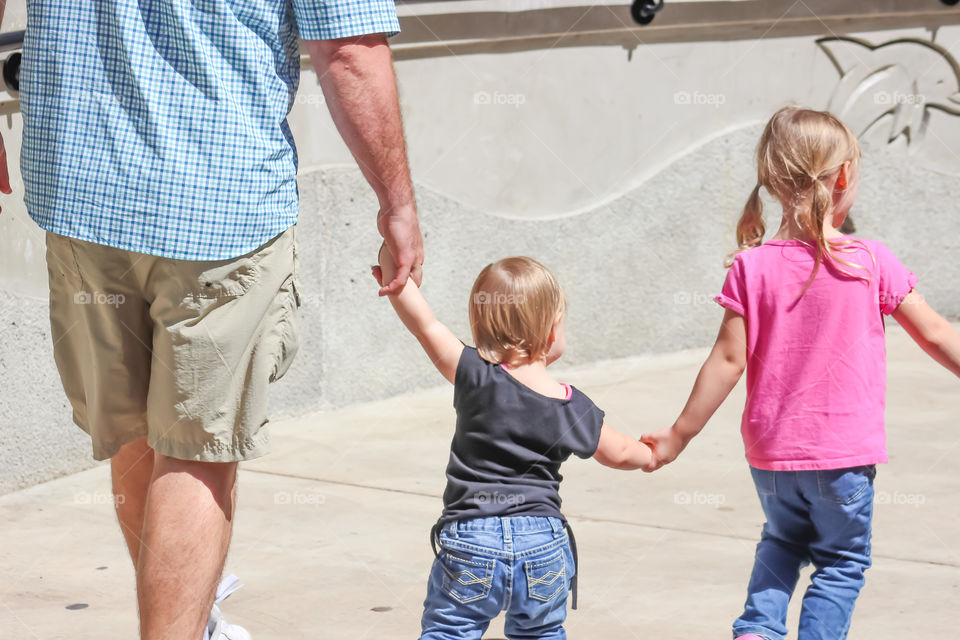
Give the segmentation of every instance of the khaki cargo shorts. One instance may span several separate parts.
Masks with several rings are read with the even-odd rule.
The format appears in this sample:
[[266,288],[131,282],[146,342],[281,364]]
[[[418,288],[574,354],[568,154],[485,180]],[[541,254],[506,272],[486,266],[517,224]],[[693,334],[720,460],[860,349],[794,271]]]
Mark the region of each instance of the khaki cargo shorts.
[[114,456],[121,446],[143,436],[157,453],[180,459],[213,462],[228,462],[252,459],[268,453],[268,386],[286,372],[299,345],[299,304],[294,226],[254,251],[234,259],[202,262],[155,257],[46,233],[50,294],[50,313],[55,360],[77,424],[92,437],[94,459],[101,460]]

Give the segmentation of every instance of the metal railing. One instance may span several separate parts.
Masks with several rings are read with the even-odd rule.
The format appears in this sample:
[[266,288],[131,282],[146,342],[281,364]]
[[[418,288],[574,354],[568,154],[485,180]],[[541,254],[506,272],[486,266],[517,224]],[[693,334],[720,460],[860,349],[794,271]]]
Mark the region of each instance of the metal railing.
[[22,30],[3,33],[0,33],[0,51],[5,51],[17,49],[21,49],[23,42],[25,32]]

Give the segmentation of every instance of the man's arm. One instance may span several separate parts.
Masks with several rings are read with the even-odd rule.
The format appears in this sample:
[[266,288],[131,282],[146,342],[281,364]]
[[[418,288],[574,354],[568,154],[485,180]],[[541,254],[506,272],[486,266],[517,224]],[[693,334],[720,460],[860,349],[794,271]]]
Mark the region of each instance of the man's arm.
[[381,288],[380,295],[397,294],[409,276],[420,284],[423,247],[407,160],[395,78],[390,51],[383,33],[341,39],[305,41],[333,120],[366,179],[377,195],[380,207],[377,224],[394,260],[396,276]]

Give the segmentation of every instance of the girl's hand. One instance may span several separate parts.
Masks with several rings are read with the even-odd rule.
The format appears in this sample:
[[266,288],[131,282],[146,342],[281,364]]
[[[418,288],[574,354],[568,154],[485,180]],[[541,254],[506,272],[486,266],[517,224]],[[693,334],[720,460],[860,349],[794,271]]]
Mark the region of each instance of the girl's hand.
[[648,454],[648,458],[644,463],[640,465],[639,469],[646,473],[651,473],[659,469],[662,464],[660,464],[658,459],[651,446],[641,440],[638,440],[639,444],[643,447],[649,450]]
[[641,437],[641,441],[653,450],[654,462],[650,471],[655,470],[675,460],[685,447],[686,443],[678,431],[674,428],[668,428],[652,434],[646,434]]

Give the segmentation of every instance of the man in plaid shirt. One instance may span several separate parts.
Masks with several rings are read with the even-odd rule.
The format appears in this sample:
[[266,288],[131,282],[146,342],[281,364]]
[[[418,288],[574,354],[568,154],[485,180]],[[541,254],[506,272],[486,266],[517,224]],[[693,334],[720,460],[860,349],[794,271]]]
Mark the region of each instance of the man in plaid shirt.
[[[237,462],[267,454],[267,388],[286,371],[297,349],[299,297],[294,233],[297,218],[296,149],[286,120],[299,83],[299,38],[305,42],[335,123],[379,200],[378,227],[395,260],[398,274],[380,293],[398,292],[409,276],[419,282],[423,255],[387,37],[400,30],[392,0],[32,0],[29,4],[21,76],[21,104],[24,122],[21,162],[28,213],[47,233],[51,323],[56,361],[77,424],[91,435],[95,459],[110,459],[117,513],[136,571],[142,639],[250,638],[244,629],[224,623],[213,601],[232,532]],[[0,190],[9,192],[5,159],[0,169]]]

